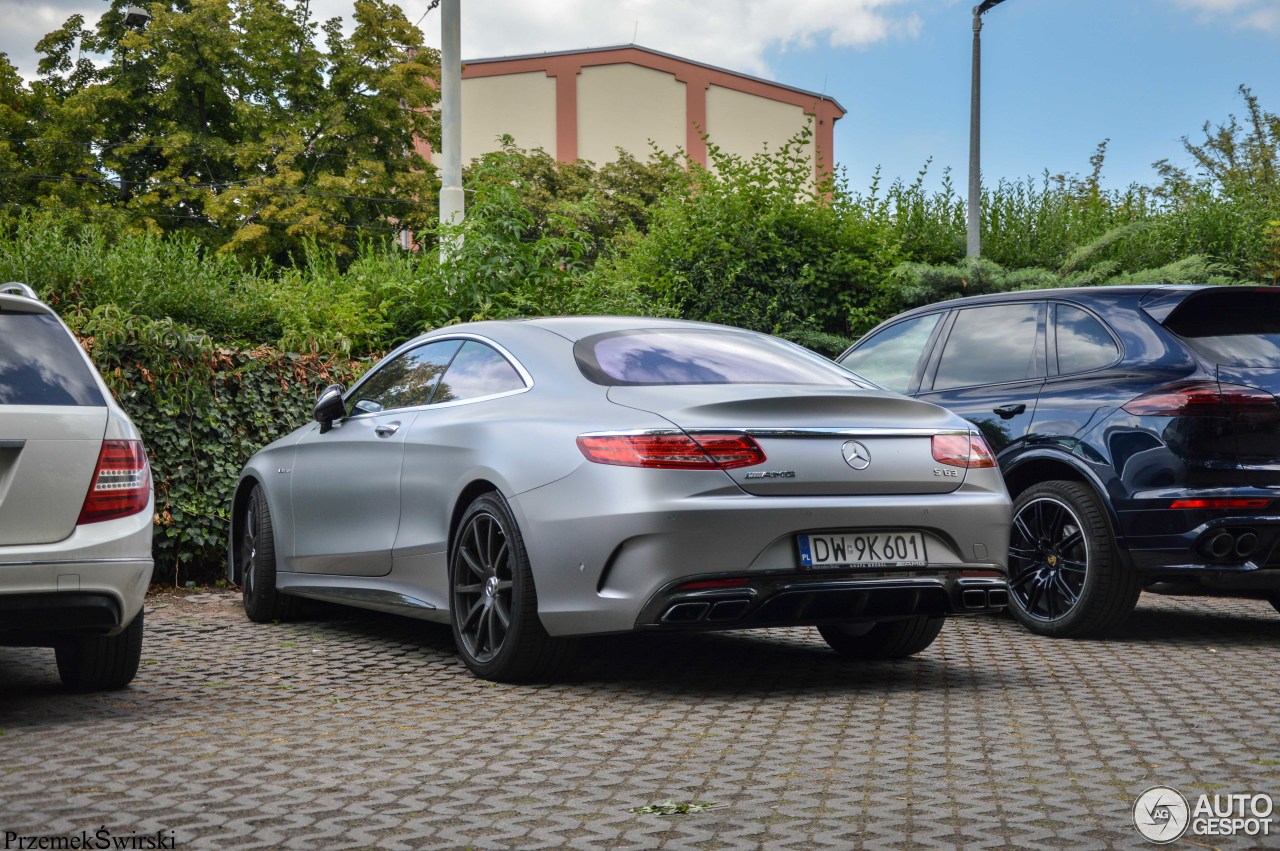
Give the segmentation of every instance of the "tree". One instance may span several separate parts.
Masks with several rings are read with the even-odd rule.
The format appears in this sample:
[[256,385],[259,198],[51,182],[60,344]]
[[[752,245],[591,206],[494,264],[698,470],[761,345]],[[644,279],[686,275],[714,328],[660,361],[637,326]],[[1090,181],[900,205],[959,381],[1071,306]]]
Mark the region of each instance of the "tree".
[[17,71],[4,54],[0,54],[0,176],[4,190],[0,195],[0,204],[7,209],[17,209],[30,202],[33,196],[31,181],[14,179],[26,176],[25,166],[29,153],[29,142],[34,133],[36,103],[34,94],[25,87]]
[[[306,2],[292,5],[280,0],[171,0],[149,4],[147,25],[126,26],[125,0],[115,0],[92,30],[77,14],[39,43],[41,76],[25,95],[46,106],[24,165],[37,204],[73,208],[89,215],[122,214],[125,227],[161,232],[188,232],[217,247],[251,257],[283,259],[309,241],[349,250],[361,237],[423,227],[434,219],[435,173],[415,149],[413,140],[437,134],[430,108],[437,98],[438,58],[398,7],[382,0],[355,0],[353,32],[344,35],[340,18],[315,22]],[[76,58],[77,51],[104,55],[104,65]]]
[[1255,279],[1274,280],[1280,277],[1280,267],[1275,258],[1276,219],[1280,219],[1280,115],[1266,111],[1248,86],[1242,85],[1237,89],[1246,104],[1247,116],[1243,123],[1231,114],[1223,124],[1204,123],[1201,143],[1184,136],[1183,145],[1195,164],[1193,172],[1162,159],[1153,165],[1163,181],[1156,191],[1168,204],[1169,218],[1182,236],[1185,253],[1206,253]]
[[656,203],[665,193],[687,189],[689,176],[682,163],[658,150],[645,162],[620,149],[615,160],[600,167],[582,159],[562,163],[540,148],[531,151],[519,148],[511,136],[502,136],[500,150],[477,158],[466,168],[465,181],[477,191],[485,190],[496,181],[510,181],[516,186],[520,204],[532,217],[529,239],[551,234],[568,226],[591,237],[594,243],[587,259],[594,260],[600,248],[631,229],[644,233],[648,228],[650,213]]
[[614,283],[631,282],[649,292],[655,300],[673,303],[685,318],[723,323],[782,335],[829,352],[837,352],[867,320],[886,270],[898,260],[899,248],[878,225],[859,215],[841,181],[814,186],[809,131],[804,131],[778,149],[746,158],[730,155],[709,143],[710,168],[691,165],[688,190],[666,192],[650,212],[648,232],[617,246],[617,251],[595,267],[594,281]]

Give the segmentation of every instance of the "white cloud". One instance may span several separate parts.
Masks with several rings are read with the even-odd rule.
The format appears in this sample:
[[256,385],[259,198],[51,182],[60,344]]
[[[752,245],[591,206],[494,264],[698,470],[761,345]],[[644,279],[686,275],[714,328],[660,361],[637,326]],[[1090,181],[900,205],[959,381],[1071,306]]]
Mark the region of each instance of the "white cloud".
[[[935,0],[649,0],[462,0],[463,57],[480,58],[633,43],[753,75],[770,76],[767,55],[773,51],[803,50],[822,42],[839,47],[862,47],[893,38],[915,38],[923,25],[913,6],[937,6]],[[5,7],[6,26],[0,32],[0,47],[29,79],[34,76],[37,58],[33,46],[45,34],[57,28],[72,12],[81,11],[91,27],[105,9],[101,2],[81,0],[0,0]],[[341,16],[349,25],[352,15],[352,0],[312,0],[311,9],[318,20]],[[428,14],[421,24],[429,44],[439,45],[439,10]],[[399,0],[408,20],[416,22],[429,5],[429,0]]]
[[1173,0],[1179,7],[1197,12],[1200,20],[1206,23],[1225,23],[1240,28],[1255,29],[1272,33],[1280,33],[1280,0]]
[[[462,0],[463,56],[473,58],[564,50],[632,43],[752,74],[769,75],[766,53],[773,50],[804,49],[822,41],[844,47],[859,47],[896,37],[912,37],[919,32],[921,20],[909,7],[918,0],[718,0],[534,0]],[[422,24],[430,44],[439,44],[437,12],[432,12]],[[403,7],[410,20],[416,20],[429,0],[405,0]]]
[[77,12],[85,16],[86,25],[93,26],[104,11],[104,4],[91,0],[13,0],[0,0],[3,7],[4,26],[0,31],[0,51],[8,54],[9,61],[16,66],[21,74],[28,79],[35,78],[39,58],[35,50],[36,43],[47,34],[61,27],[68,17]]

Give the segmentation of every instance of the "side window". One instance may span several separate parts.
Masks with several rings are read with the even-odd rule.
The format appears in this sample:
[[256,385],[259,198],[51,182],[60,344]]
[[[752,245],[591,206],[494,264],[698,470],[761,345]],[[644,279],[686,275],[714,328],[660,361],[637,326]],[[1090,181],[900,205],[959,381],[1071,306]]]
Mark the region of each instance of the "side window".
[[937,390],[1021,380],[1034,375],[1039,305],[1035,303],[1019,303],[966,309],[959,311],[942,353],[933,389]]
[[882,387],[902,393],[907,393],[918,362],[924,351],[927,342],[943,313],[934,313],[894,324],[870,338],[839,361],[844,367],[874,382]]
[[432,402],[436,403],[477,398],[523,389],[526,385],[514,367],[501,355],[491,347],[475,341],[467,341],[460,350],[442,379]]
[[1113,338],[1099,320],[1083,310],[1069,305],[1058,304],[1055,318],[1058,372],[1064,374],[1087,371],[1108,366],[1118,358],[1119,350]]
[[425,344],[378,365],[370,377],[356,388],[351,413],[356,414],[424,405],[428,404],[441,376],[461,346],[461,340],[448,340]]

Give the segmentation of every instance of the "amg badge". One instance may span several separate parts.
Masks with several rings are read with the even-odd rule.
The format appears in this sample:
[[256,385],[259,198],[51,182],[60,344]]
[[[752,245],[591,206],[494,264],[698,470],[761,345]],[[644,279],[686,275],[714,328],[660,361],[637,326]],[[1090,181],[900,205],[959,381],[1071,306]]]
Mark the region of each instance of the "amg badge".
[[796,472],[789,470],[782,470],[780,471],[759,471],[746,473],[745,478],[750,479],[781,478],[796,478]]

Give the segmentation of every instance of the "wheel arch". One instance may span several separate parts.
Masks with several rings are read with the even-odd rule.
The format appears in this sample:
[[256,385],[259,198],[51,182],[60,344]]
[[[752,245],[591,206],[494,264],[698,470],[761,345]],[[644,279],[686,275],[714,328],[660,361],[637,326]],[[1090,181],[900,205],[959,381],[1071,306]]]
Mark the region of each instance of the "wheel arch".
[[242,477],[238,483],[231,502],[231,510],[228,535],[226,579],[233,584],[239,584],[241,578],[239,566],[236,561],[235,544],[243,530],[243,515],[253,489],[261,483],[257,477],[251,474]]
[[455,500],[449,522],[447,544],[447,552],[452,556],[455,538],[462,518],[469,506],[481,495],[491,492],[496,492],[505,503],[506,499],[498,485],[485,478],[479,478],[472,481],[462,488]]
[[1074,481],[1089,488],[1100,503],[1117,544],[1117,554],[1127,565],[1132,562],[1122,534],[1119,518],[1106,486],[1096,473],[1072,456],[1065,453],[1042,450],[1024,453],[1002,470],[1007,489],[1013,501],[1030,486],[1043,482],[1054,480]]

